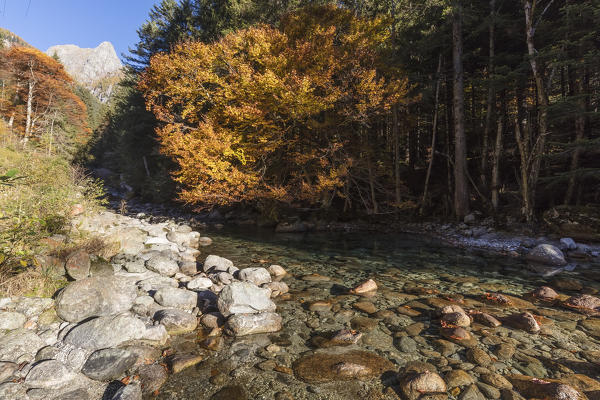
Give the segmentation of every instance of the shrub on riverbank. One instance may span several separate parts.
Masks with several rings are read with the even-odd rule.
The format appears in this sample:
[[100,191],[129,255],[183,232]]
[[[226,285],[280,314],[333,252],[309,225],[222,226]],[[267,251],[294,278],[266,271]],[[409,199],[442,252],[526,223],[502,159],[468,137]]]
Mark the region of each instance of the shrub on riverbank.
[[[40,270],[40,266],[35,267],[32,259],[41,239],[59,233],[64,233],[68,225],[74,205],[80,204],[87,208],[98,206],[102,190],[99,184],[85,175],[81,168],[72,165],[64,158],[31,149],[9,134],[2,132],[0,126],[0,176],[6,177],[0,181],[0,293],[12,292],[7,286],[26,280],[36,279],[40,285],[45,286],[49,278]],[[24,286],[29,288],[37,286],[30,283]],[[20,274],[19,280],[14,278]]]

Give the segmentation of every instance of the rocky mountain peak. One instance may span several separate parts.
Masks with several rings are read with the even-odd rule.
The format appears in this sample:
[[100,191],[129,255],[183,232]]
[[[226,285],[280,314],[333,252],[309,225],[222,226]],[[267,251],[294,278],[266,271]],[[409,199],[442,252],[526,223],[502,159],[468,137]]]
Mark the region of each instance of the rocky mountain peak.
[[119,81],[122,76],[122,70],[123,66],[113,46],[110,42],[105,41],[95,48],[81,48],[73,44],[59,45],[50,47],[45,53],[51,56],[57,56],[67,71],[76,81],[84,86],[88,89],[103,102],[107,101],[112,93],[115,85]]

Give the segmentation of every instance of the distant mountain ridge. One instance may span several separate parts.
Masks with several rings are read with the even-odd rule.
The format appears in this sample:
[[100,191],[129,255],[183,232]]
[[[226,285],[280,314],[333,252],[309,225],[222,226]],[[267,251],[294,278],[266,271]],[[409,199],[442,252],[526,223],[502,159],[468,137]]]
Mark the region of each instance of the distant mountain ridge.
[[95,48],[81,48],[73,44],[51,46],[45,53],[50,56],[56,56],[64,66],[67,72],[79,83],[88,89],[102,102],[107,102],[112,94],[116,85],[121,79],[123,75],[123,66],[112,44],[105,41]]

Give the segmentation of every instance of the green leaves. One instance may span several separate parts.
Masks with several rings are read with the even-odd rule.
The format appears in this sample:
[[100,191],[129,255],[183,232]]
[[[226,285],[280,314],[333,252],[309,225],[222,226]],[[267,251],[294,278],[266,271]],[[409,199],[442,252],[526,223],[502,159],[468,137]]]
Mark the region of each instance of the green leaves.
[[2,175],[0,175],[0,187],[1,185],[8,186],[12,186],[13,182],[14,182],[19,179],[23,179],[23,176],[17,176],[19,170],[15,169],[11,169]]

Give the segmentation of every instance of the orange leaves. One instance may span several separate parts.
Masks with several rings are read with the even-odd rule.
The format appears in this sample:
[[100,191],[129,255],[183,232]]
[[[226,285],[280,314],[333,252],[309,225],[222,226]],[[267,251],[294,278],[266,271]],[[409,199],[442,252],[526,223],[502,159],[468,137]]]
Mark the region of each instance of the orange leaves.
[[59,139],[67,145],[81,144],[89,139],[90,130],[87,121],[86,106],[73,90],[74,82],[58,61],[32,48],[15,47],[0,51],[0,78],[3,82],[6,89],[11,92],[11,96],[3,96],[0,106],[0,113],[9,117],[14,117],[14,129],[24,134],[28,110],[27,103],[31,103],[29,110],[32,129],[30,134],[34,139],[38,139],[52,129],[53,134],[62,131],[63,137],[53,139]]
[[383,74],[385,64],[379,56],[379,50],[390,35],[383,20],[368,21],[356,18],[349,11],[330,6],[308,8],[284,18],[281,30],[262,25],[234,32],[213,43],[186,42],[178,45],[169,53],[153,57],[139,84],[149,108],[163,124],[157,131],[164,151],[180,165],[175,177],[182,185],[181,199],[205,207],[266,198],[289,202],[299,198],[309,203],[319,202],[344,186],[355,160],[363,155],[360,133],[377,118],[385,114],[391,105],[404,99],[408,91],[405,79]]

